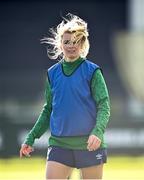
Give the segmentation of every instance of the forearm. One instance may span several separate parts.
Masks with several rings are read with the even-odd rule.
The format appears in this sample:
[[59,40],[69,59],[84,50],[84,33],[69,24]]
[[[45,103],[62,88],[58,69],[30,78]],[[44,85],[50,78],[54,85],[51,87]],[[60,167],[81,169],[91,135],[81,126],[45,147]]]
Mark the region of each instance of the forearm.
[[102,74],[100,70],[97,70],[93,76],[91,88],[92,88],[92,94],[94,99],[96,103],[96,107],[97,113],[96,118],[96,122],[95,126],[92,131],[91,134],[98,136],[102,141],[103,135],[107,126],[108,120],[109,122],[110,112],[110,101],[108,92],[106,84]]
[[49,127],[49,124],[50,112],[48,111],[47,104],[45,104],[43,109],[38,118],[38,119],[33,127],[28,134],[24,142],[24,144],[27,144],[32,146],[36,138],[40,138],[46,131]]
[[101,100],[101,102],[99,104],[97,109],[98,109],[97,111],[96,124],[91,133],[92,134],[96,135],[98,137],[102,140],[103,136],[104,133],[108,123],[110,115],[110,106],[109,99],[107,96],[105,99]]
[[43,109],[38,118],[38,119],[33,127],[27,136],[25,141],[24,143],[29,145],[33,145],[34,141],[36,138],[40,138],[46,131],[49,127],[49,124],[51,112],[51,103],[52,105],[51,100],[52,102],[51,90],[50,85],[48,81],[46,81],[46,89],[45,91],[46,103],[43,108]]

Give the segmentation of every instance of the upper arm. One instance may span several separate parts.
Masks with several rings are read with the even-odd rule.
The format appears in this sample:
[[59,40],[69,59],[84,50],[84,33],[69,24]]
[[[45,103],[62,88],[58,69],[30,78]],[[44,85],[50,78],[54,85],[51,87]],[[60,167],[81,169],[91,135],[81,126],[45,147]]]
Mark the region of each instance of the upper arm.
[[103,99],[108,98],[109,98],[109,96],[107,86],[101,70],[102,69],[98,69],[94,72],[91,83],[92,94],[94,98],[96,101],[97,102],[98,102]]

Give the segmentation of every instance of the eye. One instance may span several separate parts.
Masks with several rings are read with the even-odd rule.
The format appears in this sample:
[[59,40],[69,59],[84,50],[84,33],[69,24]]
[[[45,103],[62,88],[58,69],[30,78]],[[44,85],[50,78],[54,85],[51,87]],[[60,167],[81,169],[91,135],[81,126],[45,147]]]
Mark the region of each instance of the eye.
[[81,40],[77,40],[79,41],[73,41],[73,45],[79,45],[81,42]]
[[74,45],[78,42],[75,41],[73,41],[73,45]]
[[62,43],[65,44],[69,44],[71,42],[68,40],[66,40]]

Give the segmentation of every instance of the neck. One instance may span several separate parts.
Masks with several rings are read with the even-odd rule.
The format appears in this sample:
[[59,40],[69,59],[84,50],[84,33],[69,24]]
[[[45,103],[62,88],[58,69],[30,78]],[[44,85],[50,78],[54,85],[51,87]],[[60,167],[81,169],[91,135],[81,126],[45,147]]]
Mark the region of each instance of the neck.
[[78,57],[71,59],[66,57],[64,58],[66,62],[73,62],[80,58],[79,55]]

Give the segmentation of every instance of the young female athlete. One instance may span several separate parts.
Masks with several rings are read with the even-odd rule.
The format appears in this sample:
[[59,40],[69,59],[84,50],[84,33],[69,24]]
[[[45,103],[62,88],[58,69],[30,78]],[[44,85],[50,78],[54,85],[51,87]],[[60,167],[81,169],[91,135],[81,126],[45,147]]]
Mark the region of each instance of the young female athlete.
[[51,29],[53,37],[43,39],[44,42],[51,46],[48,49],[48,56],[52,59],[56,59],[60,56],[61,60],[48,69],[47,73],[46,96],[46,102],[38,119],[31,131],[30,131],[20,149],[20,157],[24,156],[30,156],[30,154],[33,150],[32,146],[36,138],[40,138],[50,126],[51,135],[49,139],[49,143],[46,167],[46,179],[65,179],[70,176],[70,174],[73,168],[79,168],[83,179],[102,179],[103,169],[103,164],[106,163],[107,155],[106,145],[104,141],[104,134],[110,115],[110,107],[108,91],[100,67],[86,58],[89,50],[87,23],[76,15],[68,14],[68,16],[58,25],[56,29]]

